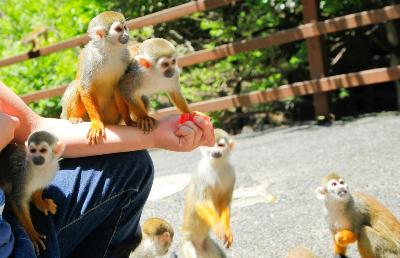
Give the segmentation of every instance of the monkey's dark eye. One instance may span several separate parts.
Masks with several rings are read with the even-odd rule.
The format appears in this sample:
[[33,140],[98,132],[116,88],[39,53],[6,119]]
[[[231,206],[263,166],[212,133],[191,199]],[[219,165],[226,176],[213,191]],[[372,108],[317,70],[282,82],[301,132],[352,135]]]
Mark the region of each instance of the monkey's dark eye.
[[125,25],[124,24],[124,29],[127,30],[127,26]]
[[176,59],[173,59],[171,63],[174,65],[175,63],[176,65]]
[[220,143],[219,142],[218,147],[225,147],[225,144],[224,143]]
[[160,65],[164,68],[166,68],[170,65],[166,62],[165,62]]
[[115,31],[120,32],[124,31],[123,30],[123,28],[118,26],[118,27],[115,28]]
[[332,186],[336,186],[338,184],[336,182],[332,182]]
[[344,181],[339,181],[339,183],[343,185],[344,183]]
[[44,154],[45,152],[46,154],[47,150],[46,148],[42,148],[38,151],[40,151],[40,153]]
[[31,153],[36,153],[36,149],[33,148],[31,149],[30,150]]

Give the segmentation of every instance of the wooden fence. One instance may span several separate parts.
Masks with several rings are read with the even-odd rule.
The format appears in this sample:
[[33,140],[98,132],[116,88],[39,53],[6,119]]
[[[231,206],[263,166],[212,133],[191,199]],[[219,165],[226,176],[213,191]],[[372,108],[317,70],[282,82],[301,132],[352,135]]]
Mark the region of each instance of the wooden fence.
[[[265,36],[218,46],[211,50],[200,50],[179,58],[178,64],[182,67],[188,66],[208,61],[216,60],[239,53],[288,43],[301,40],[307,41],[311,80],[281,86],[276,88],[240,95],[236,95],[190,104],[193,109],[206,112],[256,104],[285,99],[289,97],[313,94],[316,114],[327,114],[329,110],[327,104],[325,93],[336,89],[343,88],[355,87],[391,81],[400,79],[400,66],[374,69],[339,75],[324,77],[325,70],[321,48],[321,36],[341,31],[384,22],[400,18],[400,5],[393,5],[378,9],[356,13],[322,21],[317,20],[318,9],[317,0],[302,0],[303,8],[304,24],[293,28],[280,31]],[[196,12],[209,10],[232,3],[240,4],[240,0],[197,0],[132,20],[128,22],[129,28],[139,28],[164,22],[171,21]],[[0,67],[60,51],[87,43],[88,39],[87,35],[83,35],[76,38],[64,41],[54,45],[38,49],[35,54],[27,53],[0,60]],[[52,89],[44,90],[21,96],[26,103],[52,97],[62,95],[67,86],[63,85]],[[153,115],[158,116],[176,112],[175,107],[157,110]]]

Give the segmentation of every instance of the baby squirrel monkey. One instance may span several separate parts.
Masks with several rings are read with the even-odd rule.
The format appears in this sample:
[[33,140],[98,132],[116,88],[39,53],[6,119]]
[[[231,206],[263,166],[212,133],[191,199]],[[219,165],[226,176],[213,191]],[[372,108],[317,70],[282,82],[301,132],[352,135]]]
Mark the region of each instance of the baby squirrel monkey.
[[130,60],[130,56],[127,44],[129,39],[128,30],[126,25],[124,16],[117,12],[107,11],[98,15],[89,22],[88,33],[91,39],[81,52],[79,60],[79,65],[76,80],[71,82],[63,96],[62,103],[62,112],[61,117],[69,120],[74,123],[80,122],[86,119],[88,115],[91,122],[89,131],[87,135],[88,143],[93,144],[98,143],[100,137],[105,137],[105,132],[104,123],[109,124],[118,124],[122,118],[128,125],[132,123],[129,114],[129,110],[121,96],[118,87],[118,82],[128,66]]
[[325,211],[327,220],[333,235],[334,243],[335,257],[346,257],[345,255],[347,246],[357,241],[359,254],[363,258],[389,258],[400,257],[400,223],[392,213],[379,202],[372,197],[362,193],[357,193],[351,194],[345,180],[340,176],[334,173],[332,173],[323,178],[322,185],[317,188],[318,197],[325,201]]
[[184,220],[182,228],[183,240],[180,251],[182,257],[187,258],[214,257],[226,257],[224,251],[209,237],[209,230],[212,229],[218,238],[224,241],[225,245],[229,248],[232,245],[233,237],[230,226],[230,216],[231,212],[230,207],[235,181],[235,173],[233,167],[229,162],[229,155],[235,144],[234,140],[222,129],[215,129],[215,138],[216,142],[213,147],[201,147],[203,157],[199,164],[198,171],[193,175],[187,191],[185,201]]
[[173,104],[183,113],[191,113],[186,101],[182,95],[180,88],[179,79],[180,70],[177,64],[177,60],[175,48],[171,42],[161,38],[151,38],[141,43],[138,48],[131,48],[132,52],[138,51],[132,54],[133,58],[128,68],[127,73],[123,75],[119,84],[120,91],[136,120],[137,127],[146,132],[151,131],[155,125],[156,120],[148,115],[149,102],[148,97],[149,95],[162,92],[167,92]]
[[29,203],[31,199],[36,207],[46,215],[50,212],[53,216],[56,212],[57,207],[52,199],[43,199],[42,196],[43,189],[48,186],[59,169],[59,165],[58,161],[62,154],[65,148],[65,144],[58,141],[55,136],[45,131],[36,131],[29,136],[25,147],[17,144],[9,144],[0,152],[0,188],[4,189],[7,196],[7,206],[10,206],[14,214],[19,222],[28,234],[34,245],[36,252],[39,253],[39,245],[45,250],[46,248],[43,240],[45,236],[38,233],[33,226],[30,214]]
[[170,247],[173,241],[174,231],[171,225],[166,221],[160,218],[150,218],[144,222],[143,226],[142,235],[142,239],[138,247],[130,254],[129,258],[154,258],[163,256],[167,254]]

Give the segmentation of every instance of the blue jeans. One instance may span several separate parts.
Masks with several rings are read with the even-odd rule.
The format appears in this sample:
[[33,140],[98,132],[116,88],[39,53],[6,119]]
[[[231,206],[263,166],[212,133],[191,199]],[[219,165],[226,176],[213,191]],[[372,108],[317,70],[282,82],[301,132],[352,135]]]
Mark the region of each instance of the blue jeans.
[[[82,158],[64,159],[60,162],[60,169],[52,183],[44,193],[45,197],[54,199],[57,205],[57,214],[45,216],[35,208],[31,207],[31,214],[34,226],[39,233],[46,235],[46,251],[42,251],[40,257],[49,257],[53,258],[62,257],[86,258],[91,257],[128,257],[130,251],[140,242],[141,234],[139,223],[142,210],[151,189],[153,178],[153,164],[147,151],[137,151]],[[15,238],[13,257],[20,258],[36,257],[32,244],[24,230],[7,210],[7,218],[12,226]]]

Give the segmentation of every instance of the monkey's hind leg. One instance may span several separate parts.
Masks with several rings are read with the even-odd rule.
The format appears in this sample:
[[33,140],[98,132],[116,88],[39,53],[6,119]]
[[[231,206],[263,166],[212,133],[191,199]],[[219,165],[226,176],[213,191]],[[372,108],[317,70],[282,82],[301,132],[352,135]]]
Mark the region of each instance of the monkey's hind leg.
[[57,206],[53,200],[51,199],[45,198],[44,200],[42,197],[43,189],[39,189],[32,194],[32,201],[36,208],[37,208],[43,213],[47,216],[49,212],[54,215],[56,215],[55,214],[57,210]]
[[397,243],[391,239],[385,238],[378,232],[371,227],[367,226],[363,226],[360,232],[358,243],[358,250],[362,258],[393,258],[400,257],[400,243]]
[[62,105],[62,109],[61,118],[66,119],[67,119],[72,123],[78,123],[83,122],[86,113],[84,105],[80,96],[78,88],[79,84],[80,83],[76,80],[71,82],[69,86],[67,88],[63,96],[61,101]]
[[10,203],[13,212],[19,222],[25,230],[29,236],[34,246],[36,253],[39,254],[39,245],[41,246],[43,250],[46,250],[46,247],[42,239],[46,239],[46,236],[44,235],[39,234],[34,228],[31,218],[28,203],[20,203],[19,205],[14,202],[11,201]]
[[153,130],[154,126],[155,126],[157,121],[153,118],[149,116],[148,115],[148,100],[146,97],[138,96],[135,95],[130,101],[131,106],[130,111],[132,112],[136,119],[137,127],[147,133]]

